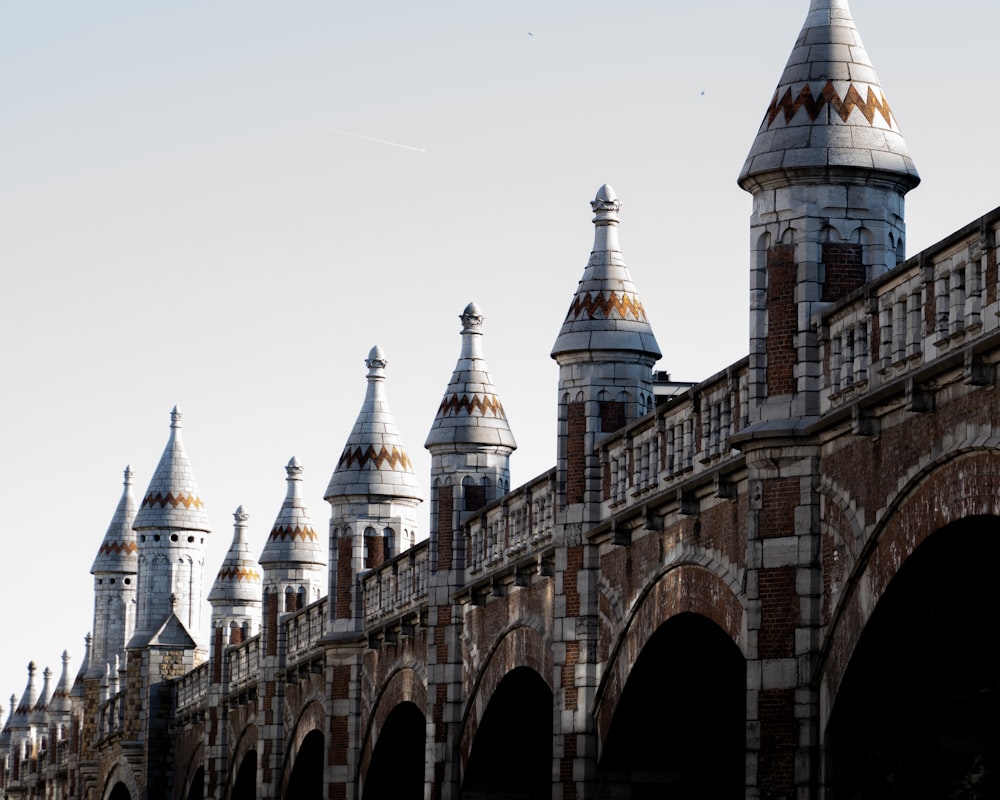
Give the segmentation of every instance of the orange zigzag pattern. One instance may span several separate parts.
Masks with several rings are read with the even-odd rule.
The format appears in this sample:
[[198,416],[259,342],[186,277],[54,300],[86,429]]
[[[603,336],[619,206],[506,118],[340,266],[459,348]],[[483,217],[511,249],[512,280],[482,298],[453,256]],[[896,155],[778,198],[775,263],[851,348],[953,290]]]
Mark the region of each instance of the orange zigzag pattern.
[[138,552],[137,544],[133,542],[124,542],[126,543],[112,542],[110,543],[104,542],[99,549],[99,555],[118,554],[123,554],[130,555]]
[[203,508],[203,502],[200,497],[180,493],[174,494],[169,492],[165,495],[158,492],[146,495],[141,504],[143,508],[149,508],[157,505],[162,508],[168,505],[174,508],[183,505],[185,509],[189,509],[193,507],[200,510]]
[[494,417],[505,418],[504,410],[497,396],[479,395],[473,395],[471,400],[467,394],[460,397],[456,394],[443,398],[437,414],[458,414],[463,411],[470,415],[476,412],[485,416],[487,412],[491,413]]
[[319,537],[311,527],[297,526],[275,526],[271,531],[269,537],[272,540],[280,540],[300,538],[303,541],[318,541]]
[[627,319],[630,313],[637,321],[647,321],[644,309],[637,295],[618,294],[612,290],[609,297],[605,298],[600,292],[593,296],[590,292],[583,296],[577,295],[570,307],[566,319],[576,318],[582,315],[590,319],[595,318],[599,312],[602,318],[611,318],[614,314],[623,319]]
[[224,580],[230,580],[234,579],[238,581],[246,580],[250,581],[259,582],[261,579],[259,572],[251,568],[245,568],[223,567],[218,574],[218,578]]
[[883,92],[880,99],[869,85],[866,100],[862,99],[860,92],[852,83],[842,100],[834,87],[832,81],[828,81],[819,96],[814,98],[809,84],[804,85],[797,98],[793,98],[791,88],[787,89],[779,101],[777,91],[767,111],[767,127],[771,126],[779,114],[783,113],[786,125],[790,122],[800,108],[805,108],[810,120],[814,123],[828,102],[845,122],[856,107],[871,125],[877,111],[889,126],[893,126],[892,112]]
[[338,463],[337,468],[362,468],[369,462],[375,465],[375,469],[382,469],[385,463],[391,470],[411,470],[411,465],[406,452],[393,446],[390,452],[384,445],[377,452],[372,445],[363,451],[360,447],[352,450],[348,447],[344,451]]

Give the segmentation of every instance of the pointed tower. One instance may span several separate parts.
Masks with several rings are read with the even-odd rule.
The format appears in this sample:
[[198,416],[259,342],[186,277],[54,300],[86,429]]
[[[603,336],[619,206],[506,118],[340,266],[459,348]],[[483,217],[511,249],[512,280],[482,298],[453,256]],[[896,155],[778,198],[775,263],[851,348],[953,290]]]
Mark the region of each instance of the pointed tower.
[[453,534],[463,513],[477,510],[507,492],[510,487],[509,456],[517,446],[482,353],[483,316],[475,302],[468,304],[460,316],[462,342],[460,355],[425,444],[431,455],[432,504],[431,517],[432,562],[439,569],[452,569],[454,549]]
[[171,413],[171,430],[169,439],[133,523],[138,539],[138,596],[136,630],[129,647],[145,646],[172,614],[195,642],[202,642],[203,573],[207,537],[211,529],[194,475],[190,467],[181,436],[182,411],[176,406]]
[[27,667],[28,677],[24,691],[10,719],[9,728],[11,736],[11,751],[13,759],[30,758],[34,747],[34,742],[31,733],[30,716],[38,698],[38,690],[35,683],[36,665],[32,660]]
[[327,572],[327,546],[314,528],[309,511],[302,498],[302,476],[304,469],[294,456],[285,467],[287,487],[286,496],[275,520],[260,558],[265,595],[274,595],[278,601],[275,606],[278,612],[294,611],[319,599],[326,592]]
[[260,568],[250,549],[247,539],[247,523],[249,515],[241,504],[234,513],[234,531],[233,540],[208,596],[208,601],[212,608],[212,630],[222,630],[221,641],[227,645],[241,642],[257,633],[260,627],[262,597],[262,586]]
[[820,365],[817,339],[810,323],[814,314],[902,261],[905,256],[904,195],[920,182],[894,115],[876,75],[845,0],[812,0],[808,16],[782,75],[739,178],[739,185],[753,195],[750,334],[751,421],[766,422],[817,414]]
[[381,348],[375,346],[366,360],[368,370],[366,395],[360,412],[326,490],[324,499],[331,503],[329,593],[330,613],[335,628],[348,628],[361,614],[356,576],[365,569],[376,567],[399,551],[399,543],[414,541],[416,528],[415,510],[423,498],[387,401],[384,384],[387,361]]
[[603,184],[591,205],[594,212],[595,237],[593,250],[551,354],[559,365],[559,408],[557,466],[559,506],[566,510],[565,522],[580,523],[596,515],[600,499],[601,469],[594,447],[598,438],[644,415],[654,407],[652,367],[661,354],[618,243],[619,201],[612,187]]
[[136,535],[132,528],[137,508],[132,492],[133,472],[128,465],[124,472],[124,484],[122,494],[92,567],[95,594],[92,651],[95,678],[103,674],[105,664],[112,662],[116,655],[124,659],[126,647],[134,632],[136,604],[136,580],[138,568],[138,552]]

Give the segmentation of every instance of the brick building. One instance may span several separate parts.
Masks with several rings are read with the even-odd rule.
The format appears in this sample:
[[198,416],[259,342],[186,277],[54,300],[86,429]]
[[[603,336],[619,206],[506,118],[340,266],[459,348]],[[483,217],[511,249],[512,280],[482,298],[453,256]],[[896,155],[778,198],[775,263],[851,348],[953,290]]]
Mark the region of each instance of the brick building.
[[[30,664],[23,697],[13,697],[0,736],[0,786],[9,798],[330,798],[738,798],[991,797],[1000,795],[998,735],[1000,667],[987,635],[999,605],[990,583],[1000,549],[1000,404],[996,384],[1000,345],[997,254],[1000,208],[907,260],[903,197],[920,181],[844,0],[814,0],[738,181],[752,195],[749,356],[692,386],[668,385],[653,368],[661,354],[617,240],[620,203],[608,185],[593,200],[595,243],[550,356],[559,364],[557,461],[554,469],[512,490],[507,461],[517,445],[484,358],[482,311],[473,303],[462,312],[460,355],[425,444],[433,458],[427,494],[414,474],[387,401],[388,359],[377,346],[368,354],[365,400],[324,495],[331,508],[328,537],[318,535],[299,488],[302,466],[293,458],[285,469],[289,489],[258,560],[245,543],[246,513],[236,509],[232,545],[207,595],[212,618],[203,625],[205,513],[174,409],[168,445],[141,501],[133,500],[131,471],[94,564],[94,632],[74,680],[65,656],[59,678]],[[415,508],[430,502],[429,536],[417,543]]]

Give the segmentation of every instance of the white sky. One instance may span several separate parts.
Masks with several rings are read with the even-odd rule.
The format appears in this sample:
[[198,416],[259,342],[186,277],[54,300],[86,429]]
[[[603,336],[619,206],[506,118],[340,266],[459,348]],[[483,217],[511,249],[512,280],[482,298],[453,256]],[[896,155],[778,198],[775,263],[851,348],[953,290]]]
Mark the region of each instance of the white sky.
[[[305,493],[318,531],[328,527],[323,491],[363,400],[366,353],[377,342],[388,355],[387,390],[403,439],[426,492],[430,459],[422,446],[460,350],[458,314],[473,299],[485,312],[485,355],[520,447],[511,459],[514,486],[554,465],[556,365],[548,356],[593,242],[589,203],[601,182],[611,183],[622,200],[622,247],[664,355],[659,367],[684,380],[702,380],[746,354],[750,198],[734,183],[806,14],[808,0],[484,2],[181,1],[156,3],[0,0],[0,442],[0,505],[5,510],[0,565],[0,707],[23,692],[29,659],[58,672],[64,647],[77,670],[92,620],[92,562],[120,496],[122,469],[131,463],[141,497],[167,440],[171,406],[184,408],[184,441],[214,528],[206,565],[206,593],[231,542],[233,509],[244,503],[259,552],[285,494],[284,465],[293,454],[305,465]],[[1000,4],[985,0],[853,0],[852,11],[924,182],[908,196],[909,254],[913,254],[997,205],[995,42]]]

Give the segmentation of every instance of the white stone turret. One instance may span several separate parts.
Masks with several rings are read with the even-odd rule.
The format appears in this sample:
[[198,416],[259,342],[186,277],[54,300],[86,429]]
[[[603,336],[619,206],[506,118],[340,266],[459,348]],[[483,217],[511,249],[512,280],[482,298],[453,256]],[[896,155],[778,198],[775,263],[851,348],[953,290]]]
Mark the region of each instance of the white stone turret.
[[416,531],[415,510],[423,497],[387,401],[384,384],[387,361],[381,348],[375,346],[365,361],[368,368],[366,395],[360,412],[330,481],[324,498],[331,504],[330,539],[330,615],[335,628],[348,628],[360,617],[360,599],[356,594],[356,577],[363,569],[376,567],[413,541]]
[[129,644],[129,648],[145,646],[168,620],[175,619],[198,645],[203,648],[202,614],[204,561],[207,537],[211,529],[194,475],[190,467],[181,436],[182,411],[176,406],[171,413],[171,432],[168,442],[132,525],[138,536],[138,604],[135,634]]
[[813,315],[902,261],[905,256],[904,196],[920,180],[845,0],[814,0],[739,178],[739,185],[753,195],[750,360],[751,401],[750,420],[761,430],[818,413],[819,354]]
[[462,342],[460,355],[425,444],[431,455],[432,506],[431,515],[432,561],[437,568],[452,568],[452,536],[463,513],[477,510],[507,492],[510,487],[509,456],[517,446],[482,352],[483,314],[474,302],[468,304],[460,316]]
[[591,205],[594,212],[595,236],[593,250],[551,354],[559,365],[559,408],[557,465],[559,505],[567,510],[566,522],[580,522],[596,513],[600,499],[601,473],[594,447],[598,438],[648,413],[654,406],[652,368],[661,354],[619,246],[618,229],[620,203],[612,187],[603,184]]
[[133,475],[131,467],[125,467],[122,494],[90,572],[94,575],[94,612],[92,649],[94,672],[90,677],[99,677],[105,666],[117,656],[124,657],[125,649],[133,634],[135,625],[138,560],[138,551],[136,534],[132,527],[138,506],[132,493]]
[[302,476],[304,468],[294,456],[286,466],[286,496],[275,520],[260,558],[265,594],[274,594],[279,601],[275,607],[279,611],[293,611],[319,599],[327,590],[327,555],[328,545],[315,530],[309,511],[302,497]]
[[208,600],[212,608],[212,630],[223,629],[223,642],[229,644],[241,642],[257,633],[260,627],[262,596],[262,585],[260,568],[252,553],[247,538],[247,523],[249,515],[241,504],[234,513],[234,533],[232,543],[226,555],[208,596]]

